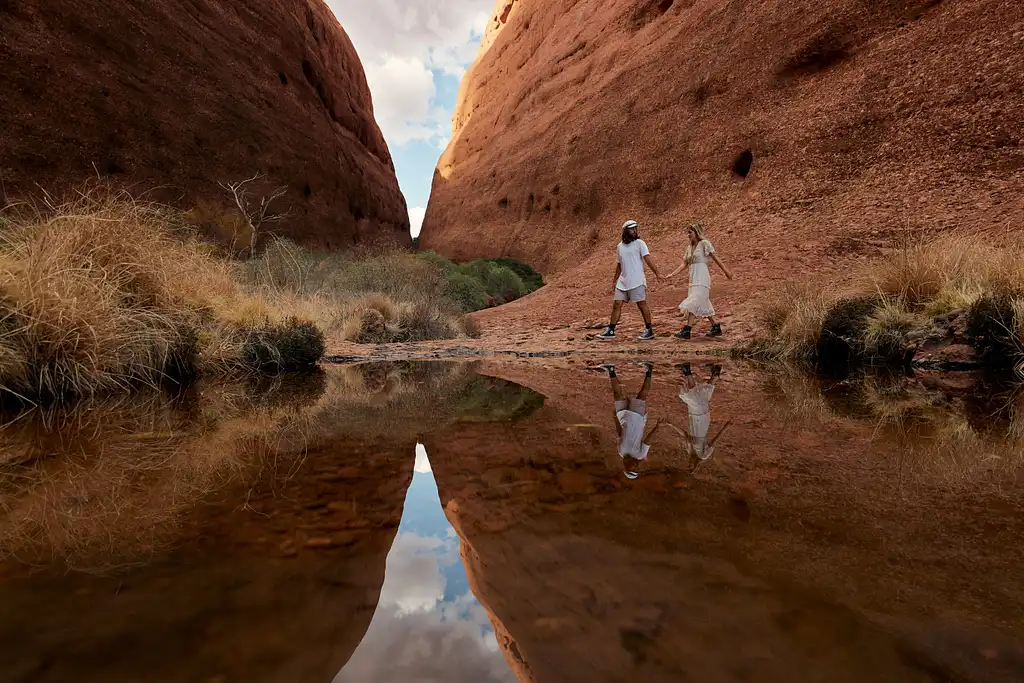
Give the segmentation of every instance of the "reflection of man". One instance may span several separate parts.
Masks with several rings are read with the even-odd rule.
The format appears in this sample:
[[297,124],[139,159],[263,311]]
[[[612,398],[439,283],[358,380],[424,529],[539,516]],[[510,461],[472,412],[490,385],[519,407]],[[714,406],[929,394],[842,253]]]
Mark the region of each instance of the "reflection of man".
[[650,432],[645,435],[647,420],[647,399],[652,383],[653,365],[649,363],[641,363],[646,370],[643,385],[635,398],[628,398],[626,392],[617,376],[615,366],[610,363],[599,367],[609,373],[614,398],[615,422],[619,443],[619,455],[622,459],[622,464],[625,476],[631,479],[637,478],[640,463],[647,459],[650,447],[650,442],[660,425],[656,425]]
[[701,382],[694,379],[689,362],[680,365],[684,376],[684,383],[680,391],[679,397],[688,408],[688,428],[685,433],[673,425],[669,425],[687,439],[690,453],[699,463],[708,460],[714,453],[714,444],[729,424],[728,422],[711,441],[707,439],[710,426],[710,402],[715,390],[715,383],[721,372],[721,366],[712,364],[708,380]]

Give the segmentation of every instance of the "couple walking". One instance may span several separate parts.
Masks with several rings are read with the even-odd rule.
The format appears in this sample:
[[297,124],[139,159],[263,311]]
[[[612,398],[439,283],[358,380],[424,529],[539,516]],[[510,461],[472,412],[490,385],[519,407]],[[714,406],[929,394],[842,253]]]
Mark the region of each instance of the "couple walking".
[[708,317],[713,325],[706,336],[713,337],[722,336],[721,325],[715,319],[715,311],[710,299],[711,280],[708,265],[709,260],[714,261],[730,280],[733,276],[718,258],[711,242],[707,239],[699,222],[688,226],[689,244],[684,262],[673,272],[662,278],[645,242],[638,237],[639,226],[635,220],[628,220],[623,224],[621,241],[617,247],[618,263],[616,267],[614,301],[609,325],[597,338],[601,340],[614,340],[616,327],[620,319],[623,302],[637,302],[645,323],[645,330],[637,339],[645,341],[655,338],[651,312],[647,302],[647,285],[644,264],[652,270],[658,280],[671,279],[683,269],[689,267],[689,284],[688,297],[678,306],[686,319],[683,329],[673,336],[680,339],[689,339],[696,318]]

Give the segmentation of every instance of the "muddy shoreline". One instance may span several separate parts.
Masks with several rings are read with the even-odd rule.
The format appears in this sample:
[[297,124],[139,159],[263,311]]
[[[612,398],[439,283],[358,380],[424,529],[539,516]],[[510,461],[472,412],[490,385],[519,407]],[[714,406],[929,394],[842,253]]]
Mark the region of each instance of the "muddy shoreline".
[[[743,345],[708,342],[683,345],[677,342],[659,339],[646,344],[605,343],[594,341],[582,345],[552,344],[552,349],[519,342],[511,344],[497,344],[484,340],[466,340],[459,343],[424,342],[374,345],[345,344],[334,346],[321,362],[327,365],[344,365],[377,362],[399,362],[423,360],[467,360],[481,358],[572,358],[587,362],[611,359],[617,357],[642,357],[646,360],[668,362],[680,362],[688,360],[727,359],[760,366],[770,366],[774,363],[743,357]],[[888,371],[921,371],[930,373],[983,376],[985,365],[975,357],[967,354],[937,354],[927,353],[901,366],[864,366],[870,369],[884,369]],[[809,366],[808,371],[814,373],[814,366]],[[1014,381],[1013,377],[1003,377],[1008,381]]]

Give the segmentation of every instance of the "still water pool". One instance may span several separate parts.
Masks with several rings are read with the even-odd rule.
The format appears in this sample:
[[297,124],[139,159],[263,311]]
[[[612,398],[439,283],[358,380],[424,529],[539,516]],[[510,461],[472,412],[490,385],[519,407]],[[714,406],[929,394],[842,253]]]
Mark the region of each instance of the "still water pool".
[[1024,681],[1024,398],[1010,390],[936,376],[827,379],[736,365],[619,363],[614,369],[563,360],[539,362],[413,363],[335,367],[301,380],[198,387],[185,396],[144,396],[6,416],[0,432],[0,676],[3,683],[196,682],[428,683],[675,681],[1003,683]]

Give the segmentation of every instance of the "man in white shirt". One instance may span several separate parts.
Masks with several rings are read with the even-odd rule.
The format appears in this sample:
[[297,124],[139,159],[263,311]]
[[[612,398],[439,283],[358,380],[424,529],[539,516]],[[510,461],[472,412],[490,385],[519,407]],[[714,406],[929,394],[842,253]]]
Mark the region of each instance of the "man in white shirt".
[[636,302],[645,321],[645,330],[637,339],[644,341],[654,339],[655,335],[653,328],[651,312],[646,300],[647,286],[644,264],[648,266],[659,280],[661,276],[649,253],[646,243],[638,238],[638,223],[634,220],[627,220],[623,225],[621,242],[617,246],[618,260],[615,277],[614,303],[609,325],[597,338],[601,340],[615,340],[615,327],[620,319],[623,302]]
[[653,364],[644,361],[645,375],[643,384],[635,399],[628,397],[616,374],[616,367],[612,364],[597,366],[609,374],[611,381],[616,421],[616,427],[619,443],[618,453],[621,459],[625,476],[630,479],[636,479],[642,462],[647,460],[651,441],[661,424],[656,426],[650,433],[645,434],[647,422],[647,397],[652,385]]

